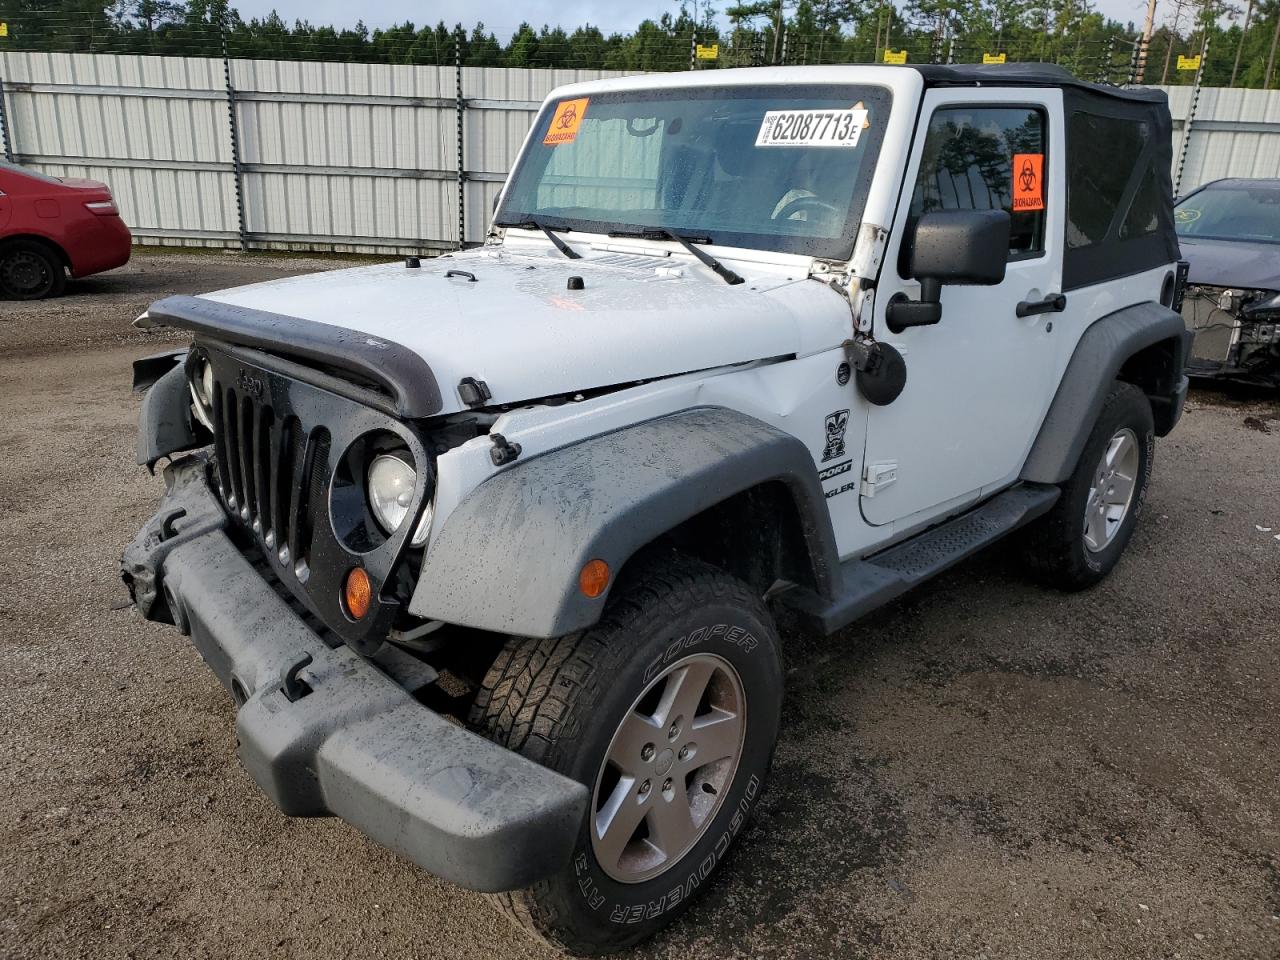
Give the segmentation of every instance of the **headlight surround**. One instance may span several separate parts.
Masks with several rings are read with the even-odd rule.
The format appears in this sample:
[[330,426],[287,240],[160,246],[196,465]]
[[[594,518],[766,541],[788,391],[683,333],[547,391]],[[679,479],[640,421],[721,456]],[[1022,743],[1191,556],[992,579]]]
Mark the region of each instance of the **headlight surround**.
[[1269,291],[1259,291],[1255,299],[1244,307],[1243,313],[1245,318],[1249,320],[1269,321],[1280,319],[1280,295]]
[[[404,454],[396,453],[384,453],[375,457],[368,468],[366,481],[369,505],[374,518],[385,533],[391,535],[405,523],[417,483],[417,472]],[[432,506],[429,501],[410,541],[412,547],[422,547],[426,542],[433,514]]]
[[198,420],[211,432],[213,431],[212,416],[212,407],[214,387],[212,366],[207,359],[201,358],[194,364],[188,385],[192,398],[192,409]]

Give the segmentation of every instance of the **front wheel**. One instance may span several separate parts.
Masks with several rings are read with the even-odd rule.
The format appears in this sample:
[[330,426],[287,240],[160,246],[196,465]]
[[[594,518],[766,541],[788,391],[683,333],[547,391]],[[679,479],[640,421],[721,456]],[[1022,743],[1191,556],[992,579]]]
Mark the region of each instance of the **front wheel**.
[[1113,569],[1130,540],[1146,495],[1153,461],[1154,431],[1151,407],[1146,395],[1135,385],[1117,381],[1109,393],[1073,474],[1063,486],[1061,496],[1051,511],[1028,527],[1024,541],[1028,565],[1043,583],[1069,590],[1079,590],[1096,584]]
[[660,562],[649,560],[620,583],[601,622],[585,632],[551,640],[511,638],[490,668],[471,714],[472,725],[494,740],[586,785],[593,797],[569,865],[528,889],[495,897],[503,911],[534,935],[573,953],[601,954],[633,945],[670,923],[705,888],[761,795],[777,735],[783,690],[776,631],[761,601],[743,583],[714,568],[676,554]]

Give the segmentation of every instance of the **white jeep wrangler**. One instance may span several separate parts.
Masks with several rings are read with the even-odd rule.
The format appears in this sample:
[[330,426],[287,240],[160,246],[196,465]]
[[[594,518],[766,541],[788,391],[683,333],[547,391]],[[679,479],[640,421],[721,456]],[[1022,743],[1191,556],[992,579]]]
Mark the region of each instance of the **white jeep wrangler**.
[[483,247],[429,261],[365,267],[156,302],[138,322],[191,331],[191,350],[139,361],[141,463],[168,458],[164,504],[123,556],[123,574],[141,614],[187,633],[238,704],[238,752],[250,774],[287,815],[337,815],[440,877],[494,894],[527,929],[571,951],[598,952],[629,946],[671,921],[705,887],[764,791],[783,698],[779,626],[832,633],[999,538],[1018,530],[1033,572],[1060,589],[1087,588],[1112,570],[1132,535],[1151,471],[1153,441],[1178,421],[1187,386],[1170,184],[1170,121],[1163,93],[1098,87],[1042,67],[827,67],[731,70],[598,81],[555,90],[531,127]]

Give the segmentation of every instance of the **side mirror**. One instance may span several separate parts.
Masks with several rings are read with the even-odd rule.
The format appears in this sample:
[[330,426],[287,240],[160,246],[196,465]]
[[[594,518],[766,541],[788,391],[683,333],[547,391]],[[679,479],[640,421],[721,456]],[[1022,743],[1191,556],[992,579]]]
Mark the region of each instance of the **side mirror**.
[[887,308],[886,319],[890,332],[899,333],[908,327],[937,324],[941,318],[940,292],[943,284],[970,285],[994,285],[1003,282],[1008,254],[1011,225],[1009,213],[1001,210],[957,210],[926,213],[917,220],[906,242],[906,274],[920,281],[921,291],[919,301],[911,301],[901,293],[892,298]]

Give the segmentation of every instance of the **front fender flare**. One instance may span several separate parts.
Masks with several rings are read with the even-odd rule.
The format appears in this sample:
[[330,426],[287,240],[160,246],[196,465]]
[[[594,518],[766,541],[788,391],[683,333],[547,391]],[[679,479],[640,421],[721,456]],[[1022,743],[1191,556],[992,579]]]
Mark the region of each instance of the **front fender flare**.
[[811,451],[796,437],[751,417],[725,408],[705,407],[638,424],[538,456],[495,475],[468,495],[431,539],[409,609],[416,616],[510,634],[553,638],[591,625],[599,619],[608,594],[590,600],[578,590],[579,573],[587,560],[604,559],[613,573],[612,582],[634,552],[686,520],[736,494],[766,482],[783,482],[795,501],[818,593],[830,596],[837,558],[831,525]]
[[[151,470],[161,457],[197,448],[205,442],[199,439],[191,416],[185,367],[175,355],[168,371],[154,378],[146,388],[139,415],[137,442],[137,462]],[[135,364],[135,384],[154,376],[157,358],[145,358]],[[157,363],[164,365],[162,357]]]

